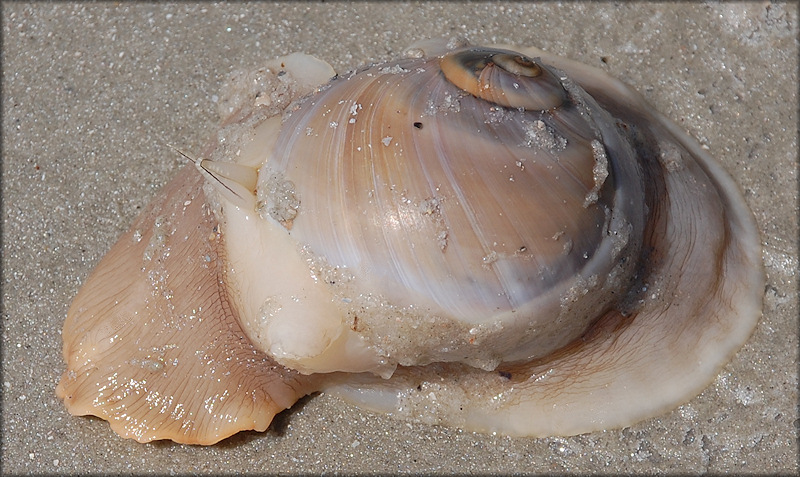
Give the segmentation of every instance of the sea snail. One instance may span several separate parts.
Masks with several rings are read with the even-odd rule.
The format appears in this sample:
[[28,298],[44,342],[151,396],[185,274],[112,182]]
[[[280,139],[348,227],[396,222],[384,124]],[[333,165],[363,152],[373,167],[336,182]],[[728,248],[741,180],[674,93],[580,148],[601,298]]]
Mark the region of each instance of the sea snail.
[[760,315],[764,278],[755,223],[732,179],[695,142],[622,83],[593,68],[531,49],[480,48],[428,41],[408,50],[406,57],[337,76],[326,63],[299,53],[276,59],[259,70],[233,77],[221,107],[225,120],[205,154],[171,181],[95,269],[72,304],[63,331],[66,370],[56,390],[72,414],[102,416],[118,434],[143,442],[160,439],[209,445],[244,429],[266,430],[274,415],[311,392],[327,391],[365,408],[420,421],[515,436],[571,435],[626,426],[668,411],[699,393],[749,337]]

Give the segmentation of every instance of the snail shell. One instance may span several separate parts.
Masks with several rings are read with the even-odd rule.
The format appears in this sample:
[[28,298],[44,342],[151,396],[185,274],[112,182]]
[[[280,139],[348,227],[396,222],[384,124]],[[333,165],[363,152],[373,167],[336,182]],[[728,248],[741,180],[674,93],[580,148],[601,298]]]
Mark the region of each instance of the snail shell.
[[628,425],[672,408],[701,391],[750,334],[760,314],[763,279],[758,238],[752,218],[733,182],[699,146],[622,84],[593,69],[532,50],[466,47],[449,50],[440,42],[418,44],[409,57],[335,77],[327,65],[306,55],[289,55],[233,83],[218,141],[196,165],[202,176],[189,168],[176,179],[96,269],[72,306],[63,332],[68,369],[57,389],[73,414],[96,414],[109,420],[117,433],[143,441],[166,438],[182,442],[212,443],[242,429],[265,429],[274,414],[309,392],[326,390],[365,407],[423,421],[511,435],[568,435]]

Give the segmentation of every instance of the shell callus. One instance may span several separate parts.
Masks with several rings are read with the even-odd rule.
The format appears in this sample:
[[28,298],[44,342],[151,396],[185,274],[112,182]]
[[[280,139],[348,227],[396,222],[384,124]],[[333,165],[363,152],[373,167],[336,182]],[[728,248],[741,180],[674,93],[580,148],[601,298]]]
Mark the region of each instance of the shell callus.
[[[142,298],[121,300],[125,330],[154,323],[160,313],[176,321],[196,305],[219,310],[221,322],[252,358],[234,362],[228,388],[259,396],[260,423],[305,393],[326,389],[364,407],[418,420],[510,435],[567,435],[628,425],[676,406],[702,390],[749,335],[758,320],[763,280],[758,239],[751,216],[733,182],[700,147],[626,86],[593,69],[540,52],[468,47],[448,50],[427,42],[413,57],[372,66],[327,81],[330,69],[301,54],[273,61],[253,77],[245,76],[234,100],[224,100],[230,115],[208,160],[197,161],[209,184],[191,200],[205,202],[212,215],[187,214],[184,197],[167,188],[165,207],[196,226],[186,233],[194,250],[214,249],[215,265],[166,274],[177,281],[163,303]],[[128,391],[121,407],[110,406],[106,388],[86,385],[99,376],[139,376],[124,368],[145,349],[205,349],[209,339],[159,331],[151,338],[114,333],[122,316],[107,303],[117,294],[154,293],[147,273],[112,290],[92,278],[82,290],[65,325],[65,355],[69,368],[58,390],[74,413],[93,413],[113,421],[135,407]],[[193,427],[196,419],[183,418],[151,396],[180,395],[180,391],[154,380],[132,420],[182,428]],[[94,274],[107,275],[120,261],[141,262],[143,249],[124,254],[112,251]],[[199,296],[181,285],[180,276],[208,282],[210,294]],[[108,349],[85,360],[86,337],[99,335]],[[181,408],[192,417],[201,411],[195,401],[181,400]],[[188,189],[200,188],[197,173],[180,178]],[[219,238],[201,246],[196,242],[214,229]],[[148,430],[148,438],[189,439]],[[181,258],[181,243],[173,240],[171,254]],[[195,441],[211,442],[223,434],[218,432]],[[159,267],[178,267],[172,258]]]

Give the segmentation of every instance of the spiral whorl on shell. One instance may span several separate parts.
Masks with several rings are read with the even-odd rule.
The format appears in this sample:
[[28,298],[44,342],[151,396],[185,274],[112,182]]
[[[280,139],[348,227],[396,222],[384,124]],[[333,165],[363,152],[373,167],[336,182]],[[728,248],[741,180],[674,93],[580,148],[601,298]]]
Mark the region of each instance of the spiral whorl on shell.
[[[288,193],[275,194],[276,184],[291,184],[291,196],[298,206],[290,226],[291,236],[332,267],[347,268],[358,281],[359,293],[407,311],[407,326],[389,328],[385,314],[371,311],[347,289],[340,290],[351,317],[358,315],[360,332],[387,357],[405,366],[437,361],[465,361],[491,370],[498,363],[544,355],[578,337],[605,307],[621,297],[620,289],[628,287],[637,259],[645,219],[641,178],[633,153],[614,122],[578,86],[560,80],[558,72],[516,52],[471,47],[433,58],[409,59],[373,67],[336,79],[289,114],[276,144],[259,177],[260,211],[277,219]],[[417,342],[403,335],[422,328],[428,342],[421,353]]]

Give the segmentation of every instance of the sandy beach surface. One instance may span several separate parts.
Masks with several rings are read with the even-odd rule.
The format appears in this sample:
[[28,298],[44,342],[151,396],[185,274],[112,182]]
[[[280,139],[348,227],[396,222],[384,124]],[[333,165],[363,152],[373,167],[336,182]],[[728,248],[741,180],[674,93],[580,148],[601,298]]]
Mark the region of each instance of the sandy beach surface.
[[[797,473],[798,257],[797,125],[798,13],[796,4],[753,2],[717,3],[391,3],[184,3],[157,5],[135,2],[105,3],[36,3],[3,3],[3,126],[2,191],[3,206],[2,469],[4,473],[443,473]],[[182,163],[166,143],[197,153],[216,128],[218,92],[227,75],[237,69],[254,69],[265,59],[297,51],[315,54],[341,73],[365,63],[393,58],[418,39],[459,35],[476,44],[503,43],[534,46],[602,68],[635,87],[660,110],[705,145],[737,181],[760,227],[767,278],[763,317],[750,340],[701,395],[668,414],[622,429],[564,438],[510,438],[400,421],[360,410],[325,394],[311,396],[280,416],[266,433],[244,432],[209,448],[162,442],[143,444],[117,437],[101,419],[70,416],[53,391],[64,368],[61,352],[61,328],[70,302],[101,257]]]

